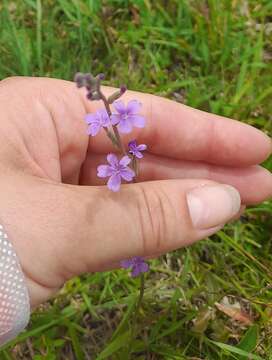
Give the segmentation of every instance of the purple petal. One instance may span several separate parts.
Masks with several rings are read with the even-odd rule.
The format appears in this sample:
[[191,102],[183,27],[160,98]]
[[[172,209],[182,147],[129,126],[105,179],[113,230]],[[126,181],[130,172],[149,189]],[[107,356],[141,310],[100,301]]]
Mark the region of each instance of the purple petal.
[[95,113],[89,113],[85,115],[84,119],[87,124],[89,124],[95,121],[96,122],[97,122],[97,118]]
[[132,100],[128,102],[126,112],[127,110],[127,114],[137,114],[139,112],[142,105],[138,100]]
[[132,277],[136,277],[140,275],[139,274],[141,273],[141,267],[138,265],[134,265],[132,270],[131,275]]
[[145,144],[141,144],[137,146],[137,148],[139,151],[143,151],[147,149],[147,145]]
[[119,191],[121,182],[121,176],[118,174],[113,174],[109,179],[107,183],[108,188],[114,192],[115,192]]
[[126,119],[122,119],[117,126],[118,130],[122,133],[128,133],[132,131],[132,125],[130,121]]
[[149,269],[149,265],[145,262],[143,262],[137,266],[140,268],[140,272],[147,272]]
[[97,168],[97,176],[102,178],[107,177],[112,175],[112,170],[109,165],[99,165]]
[[97,115],[101,116],[101,117],[105,115],[107,115],[107,113],[106,109],[102,108],[103,109],[98,109],[96,113],[97,113]]
[[135,173],[132,169],[128,168],[127,169],[121,170],[120,173],[121,177],[125,180],[129,182],[130,180],[131,182],[134,176],[135,178]]
[[136,140],[133,140],[128,143],[128,147],[134,149],[136,146],[137,148],[137,145]]
[[133,260],[135,264],[138,264],[144,262],[144,258],[141,256],[137,256],[133,257]]
[[114,167],[118,167],[119,164],[117,156],[114,154],[111,153],[107,155],[107,160],[110,165]]
[[122,260],[120,263],[121,267],[125,269],[126,269],[130,268],[133,264],[132,260],[128,259],[129,260]]
[[110,119],[106,110],[105,109],[101,109],[97,111],[97,114],[100,120],[100,124],[104,127],[106,127],[110,125]]
[[145,125],[145,120],[143,116],[137,115],[129,115],[128,118],[135,127],[143,128]]
[[110,120],[111,118],[111,123],[112,125],[116,125],[117,124],[121,121],[122,117],[120,114],[112,114]]
[[87,131],[87,134],[92,136],[96,136],[98,133],[101,127],[99,124],[100,123],[93,123],[89,124]]
[[127,156],[123,156],[119,162],[120,165],[123,166],[127,166],[131,161],[131,159]]
[[123,101],[121,100],[117,100],[119,101],[114,101],[113,104],[114,107],[119,114],[125,114],[126,112],[126,107]]
[[137,150],[135,150],[134,153],[135,156],[140,159],[143,158],[143,154],[141,152]]

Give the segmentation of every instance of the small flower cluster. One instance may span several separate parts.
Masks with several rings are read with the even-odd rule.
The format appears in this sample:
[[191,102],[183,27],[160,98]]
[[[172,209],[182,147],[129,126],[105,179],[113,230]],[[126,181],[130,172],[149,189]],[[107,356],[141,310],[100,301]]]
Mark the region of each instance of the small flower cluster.
[[126,269],[132,268],[130,269],[132,270],[131,275],[132,277],[136,277],[140,275],[140,273],[143,273],[148,271],[149,269],[149,267],[142,257],[136,256],[138,257],[134,257],[128,260],[125,260],[121,261],[121,266]]
[[107,160],[110,165],[99,165],[97,169],[97,176],[102,178],[109,177],[107,184],[109,189],[115,192],[120,189],[121,180],[123,179],[128,182],[132,181],[135,176],[135,171],[127,166],[131,163],[131,159],[126,155],[122,157],[120,162],[115,154],[107,154]]
[[[119,90],[108,97],[105,96],[101,88],[101,81],[105,78],[104,74],[99,74],[95,77],[91,74],[77,73],[74,79],[78,88],[86,87],[88,100],[102,100],[104,104],[104,108],[98,110],[94,113],[90,113],[85,116],[85,121],[87,124],[87,134],[93,137],[104,131],[114,145],[122,155],[120,159],[113,153],[107,154],[107,160],[108,164],[99,165],[97,168],[97,176],[100,178],[108,178],[107,185],[111,191],[116,192],[120,190],[122,180],[127,182],[136,181],[138,165],[137,164],[138,160],[143,158],[143,151],[147,149],[146,144],[137,144],[135,139],[130,141],[126,147],[122,142],[120,134],[127,134],[131,132],[134,127],[141,128],[145,127],[145,118],[139,114],[141,107],[141,103],[137,100],[131,100],[126,104],[119,99],[126,91],[126,86],[122,85]],[[141,257],[136,257],[121,262],[121,266],[125,268],[132,268],[132,276],[138,276],[140,273],[148,271],[148,266]],[[111,109],[112,104],[113,110]]]

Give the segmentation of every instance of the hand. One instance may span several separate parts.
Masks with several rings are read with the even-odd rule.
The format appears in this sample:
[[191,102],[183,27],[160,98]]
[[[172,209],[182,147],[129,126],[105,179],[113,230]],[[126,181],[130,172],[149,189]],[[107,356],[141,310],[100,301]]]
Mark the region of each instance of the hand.
[[214,233],[241,211],[241,205],[256,204],[272,195],[272,175],[258,165],[271,153],[271,140],[260,131],[239,122],[203,112],[151,95],[129,92],[124,95],[124,101],[135,97],[143,103],[143,112],[147,119],[147,127],[133,133],[139,142],[148,144],[148,151],[141,163],[140,176],[141,183],[122,185],[120,193],[111,193],[96,176],[96,165],[105,162],[105,154],[114,150],[104,133],[89,139],[83,119],[86,112],[92,112],[103,103],[86,101],[84,90],[78,90],[74,84],[66,81],[42,78],[11,78],[0,82],[0,104],[1,112],[0,135],[1,144],[0,153],[1,187],[0,221],[4,225],[18,255],[27,280],[32,307],[52,296],[67,279],[84,272],[100,271],[117,267],[120,260],[136,255],[151,257],[192,243]]

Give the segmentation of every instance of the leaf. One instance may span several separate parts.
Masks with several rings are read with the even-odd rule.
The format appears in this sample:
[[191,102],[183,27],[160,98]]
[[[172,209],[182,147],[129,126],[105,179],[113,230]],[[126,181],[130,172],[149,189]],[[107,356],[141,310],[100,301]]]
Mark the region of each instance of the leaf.
[[216,302],[215,305],[219,311],[221,311],[232,319],[241,323],[245,325],[250,325],[252,324],[252,320],[249,316],[249,315],[243,312],[241,308],[239,303],[231,304],[229,302],[227,298],[224,298],[222,302],[220,303]]
[[105,347],[103,351],[97,356],[96,360],[108,359],[109,357],[121,348],[124,347],[126,347],[128,344],[131,333],[132,332],[128,331],[124,333],[117,337]]
[[208,326],[211,319],[212,319],[214,312],[214,311],[208,308],[206,309],[201,310],[198,315],[193,321],[193,325],[192,330],[197,333],[204,333]]
[[246,358],[246,360],[250,359],[251,360],[262,360],[264,359],[258,356],[233,346],[222,343],[211,341],[214,344],[223,350],[240,355]]
[[117,327],[111,338],[112,342],[120,333],[124,333],[126,329],[129,325],[130,318],[132,313],[135,308],[135,304],[136,300],[137,299],[133,298],[132,299],[128,301],[128,308],[121,321]]
[[248,329],[244,336],[241,340],[237,346],[239,348],[243,350],[251,352],[252,351],[256,348],[258,341],[258,327],[255,325]]
[[73,349],[76,357],[76,359],[80,360],[84,360],[85,356],[83,351],[82,350],[79,338],[78,338],[76,330],[73,326],[69,324],[69,334],[71,338],[72,342]]

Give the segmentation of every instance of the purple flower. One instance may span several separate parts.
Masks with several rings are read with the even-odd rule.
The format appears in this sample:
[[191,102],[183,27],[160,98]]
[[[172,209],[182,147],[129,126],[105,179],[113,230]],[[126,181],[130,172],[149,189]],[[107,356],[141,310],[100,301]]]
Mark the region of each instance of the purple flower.
[[125,269],[131,268],[131,275],[132,277],[136,277],[142,273],[146,272],[149,270],[149,266],[144,260],[142,257],[137,256],[128,260],[124,260],[120,262],[121,267]]
[[143,144],[137,145],[136,140],[133,140],[128,143],[129,151],[129,153],[138,158],[139,159],[143,158],[143,154],[140,152],[147,149],[147,145],[145,144]]
[[110,165],[99,165],[97,169],[97,176],[102,178],[109,177],[107,184],[108,188],[116,193],[120,188],[121,180],[123,179],[127,181],[132,181],[133,177],[135,177],[135,173],[132,169],[127,166],[132,160],[127,156],[123,156],[119,162],[116,155],[112,154],[107,154],[107,160]]
[[138,115],[141,105],[141,103],[136,100],[132,100],[128,102],[127,106],[125,106],[124,102],[120,100],[113,102],[113,105],[117,113],[113,113],[111,116],[111,121],[113,125],[117,125],[118,130],[122,133],[128,133],[132,131],[133,126],[140,128],[143,128],[145,125],[145,120],[143,116]]
[[85,116],[85,120],[88,125],[87,134],[93,136],[97,135],[101,128],[110,126],[110,119],[105,109],[101,109],[94,113],[90,113]]

